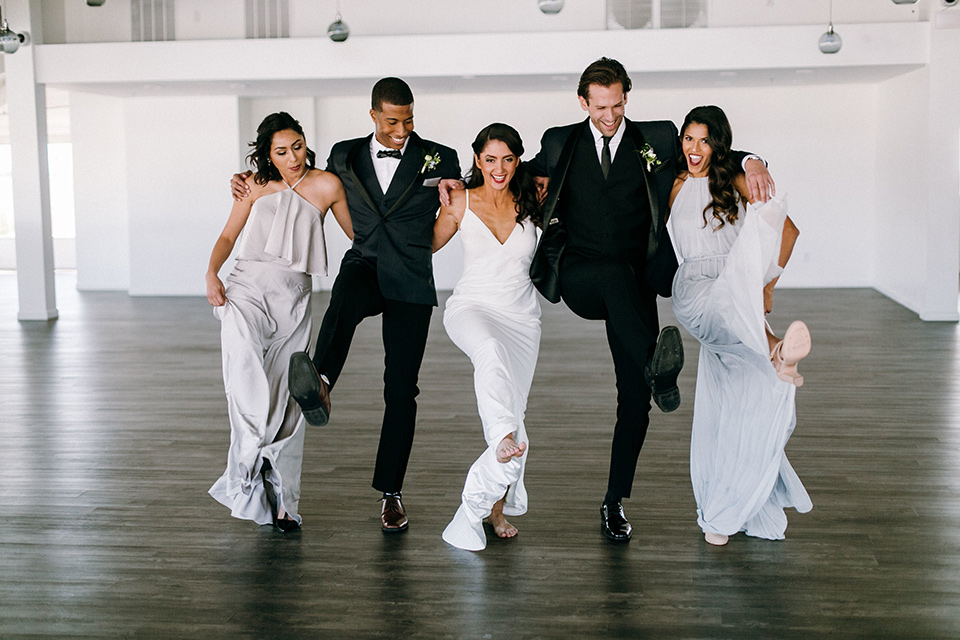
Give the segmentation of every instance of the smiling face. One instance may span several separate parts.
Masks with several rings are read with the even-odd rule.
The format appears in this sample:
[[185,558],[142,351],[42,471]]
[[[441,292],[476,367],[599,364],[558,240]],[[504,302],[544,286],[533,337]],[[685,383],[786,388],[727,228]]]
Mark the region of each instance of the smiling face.
[[306,157],[307,149],[303,136],[291,129],[285,129],[275,133],[272,138],[270,150],[270,159],[273,164],[280,171],[282,178],[288,182],[298,179],[307,169]]
[[384,102],[379,110],[371,109],[370,114],[375,124],[375,133],[377,141],[388,149],[402,149],[406,140],[414,129],[413,112],[413,103],[401,106]]
[[628,95],[624,93],[622,84],[618,82],[609,86],[605,86],[598,84],[590,84],[588,88],[588,100],[580,95],[579,100],[583,110],[588,112],[590,120],[603,136],[609,137],[615,134],[624,118],[624,110]]
[[497,190],[502,190],[508,187],[517,169],[519,159],[502,140],[490,140],[479,155],[475,155],[475,163],[477,168],[483,175],[484,183]]
[[691,122],[684,131],[681,138],[682,150],[686,159],[689,172],[692,177],[706,177],[713,151],[707,141],[709,133],[708,127],[701,123]]

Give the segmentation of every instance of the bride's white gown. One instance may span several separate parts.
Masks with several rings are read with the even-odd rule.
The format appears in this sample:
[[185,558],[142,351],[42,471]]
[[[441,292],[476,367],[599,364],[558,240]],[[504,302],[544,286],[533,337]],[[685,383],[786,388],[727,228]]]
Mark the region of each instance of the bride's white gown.
[[[528,272],[537,241],[536,227],[528,220],[516,225],[502,246],[490,229],[470,209],[467,191],[467,206],[459,228],[465,261],[463,273],[445,307],[443,322],[450,339],[470,358],[474,368],[475,393],[487,447],[470,468],[463,488],[461,505],[442,535],[444,541],[459,548],[477,551],[485,548],[486,540],[482,522],[490,513],[494,503],[505,496],[504,515],[520,515],[527,511],[527,496],[522,477],[530,445],[524,426],[524,413],[538,355],[540,335],[540,306]],[[501,440],[511,432],[517,442],[527,442],[528,448],[523,456],[504,463],[497,462],[495,450]]]
[[681,264],[673,282],[672,304],[677,320],[701,343],[694,403],[690,466],[699,524],[703,531],[730,536],[744,530],[747,535],[770,539],[783,539],[787,523],[784,508],[791,507],[803,513],[813,508],[810,498],[783,451],[795,425],[795,385],[779,380],[770,361],[764,322],[762,287],[782,271],[777,265],[786,207],[778,198],[756,207],[741,208],[739,220],[715,230],[716,220],[708,213],[711,223],[705,227],[702,210],[712,201],[707,178],[688,178],[676,197],[667,226]]

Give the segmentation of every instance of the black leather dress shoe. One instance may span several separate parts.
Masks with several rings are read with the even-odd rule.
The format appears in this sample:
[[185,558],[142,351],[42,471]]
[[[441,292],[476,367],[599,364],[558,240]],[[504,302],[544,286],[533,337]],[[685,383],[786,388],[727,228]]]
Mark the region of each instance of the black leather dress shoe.
[[679,331],[676,326],[667,326],[662,329],[653,354],[646,366],[644,372],[645,380],[658,407],[664,412],[672,412],[680,406],[680,394],[677,384],[677,378],[684,363],[682,342]]
[[381,524],[381,528],[384,533],[396,533],[405,531],[408,527],[408,521],[401,499],[399,495],[385,495],[382,499]]
[[627,520],[623,511],[622,504],[618,502],[619,503],[603,504],[601,508],[601,530],[605,537],[611,540],[621,542],[625,542],[629,541],[632,535],[632,527]]
[[284,518],[275,518],[273,525],[274,530],[280,533],[290,533],[299,530],[301,525],[295,520]]
[[323,426],[328,422],[331,406],[328,387],[317,371],[312,360],[306,352],[296,352],[290,359],[288,377],[288,387],[291,395],[301,408],[305,419],[309,424],[316,426]]
[[272,512],[273,524],[274,530],[280,533],[289,533],[300,529],[300,523],[292,519],[278,517],[278,500],[272,484],[267,477],[271,466],[268,460],[264,460],[262,464],[261,473],[265,495]]

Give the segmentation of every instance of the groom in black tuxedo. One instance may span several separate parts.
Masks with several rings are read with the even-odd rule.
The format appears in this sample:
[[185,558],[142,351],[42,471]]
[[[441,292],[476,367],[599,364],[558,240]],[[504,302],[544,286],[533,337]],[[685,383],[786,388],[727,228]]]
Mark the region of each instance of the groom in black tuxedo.
[[414,436],[418,376],[426,343],[431,314],[438,301],[432,271],[432,230],[439,204],[437,184],[441,178],[460,178],[459,162],[455,150],[420,138],[413,130],[413,94],[404,80],[384,77],[372,89],[371,112],[376,132],[366,137],[343,141],[333,145],[326,169],[341,178],[346,194],[354,231],[353,245],[343,258],[319,332],[314,357],[301,352],[290,359],[289,390],[311,425],[326,424],[330,409],[329,393],[342,371],[356,327],[366,317],[382,314],[382,333],[385,356],[384,391],[385,407],[372,487],[382,492],[381,527],[385,533],[407,530],[408,522],[400,495]]
[[[677,267],[676,256],[665,228],[669,198],[681,152],[677,129],[672,122],[632,122],[623,116],[631,81],[621,63],[604,57],[588,66],[581,76],[578,93],[582,108],[590,114],[584,122],[548,129],[542,137],[540,153],[526,165],[547,182],[544,204],[545,229],[531,268],[531,276],[541,293],[553,303],[561,299],[580,317],[605,321],[607,337],[614,363],[618,396],[617,419],[614,432],[607,492],[601,508],[601,530],[608,539],[627,542],[633,533],[620,502],[630,495],[640,451],[648,428],[651,396],[664,412],[674,411],[681,401],[676,381],[684,359],[678,328],[666,327],[658,338],[657,294],[668,297]],[[747,181],[763,200],[772,183],[762,161],[736,151],[748,167]]]

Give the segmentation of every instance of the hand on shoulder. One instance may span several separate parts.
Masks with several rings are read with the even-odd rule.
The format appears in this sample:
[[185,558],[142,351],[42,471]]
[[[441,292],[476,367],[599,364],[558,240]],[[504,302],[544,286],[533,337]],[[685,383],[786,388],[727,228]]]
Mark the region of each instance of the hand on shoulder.
[[467,199],[467,189],[450,190],[450,201],[449,205],[444,205],[441,209],[441,214],[452,216],[457,222],[458,226],[465,212]]

